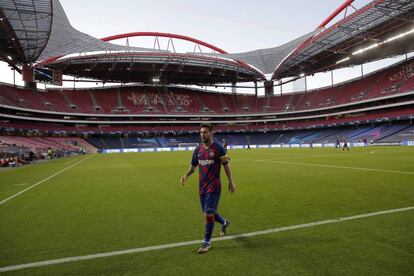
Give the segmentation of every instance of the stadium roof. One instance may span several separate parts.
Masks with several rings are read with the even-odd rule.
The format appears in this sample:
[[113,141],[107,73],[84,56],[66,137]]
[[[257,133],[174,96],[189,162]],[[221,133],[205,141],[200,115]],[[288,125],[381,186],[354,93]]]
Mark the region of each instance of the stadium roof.
[[155,83],[198,84],[233,83],[263,80],[264,76],[259,71],[244,63],[233,60],[207,56],[160,52],[114,52],[110,53],[92,53],[88,55],[69,57],[64,57],[48,63],[46,67],[57,70],[62,70],[66,74],[74,76],[102,80],[106,82],[134,82]]
[[375,0],[362,8],[349,15],[332,26],[326,29],[322,29],[321,32],[302,44],[283,61],[276,69],[272,78],[279,79],[286,77],[298,76],[301,74],[312,74],[317,72],[331,70],[361,64],[375,60],[410,52],[414,50],[413,36],[399,37],[400,39],[392,39],[414,29],[414,1],[410,0]]
[[[406,53],[414,50],[414,44],[412,38],[414,6],[414,0],[376,0],[347,16],[329,28],[319,28],[281,46],[240,53],[227,53],[212,45],[190,38],[184,38],[195,43],[202,43],[215,52],[211,54],[201,53],[178,53],[165,50],[116,45],[93,37],[77,30],[72,27],[61,5],[59,0],[0,0],[0,35],[0,57],[10,63],[10,58],[16,63],[30,63],[59,70],[64,74],[110,81],[131,82],[161,79],[166,82],[179,83],[206,83],[256,81],[265,79],[265,74],[271,74],[273,80],[330,70]],[[354,0],[348,0],[341,7],[349,7]]]
[[[14,57],[18,56],[22,62],[30,62],[36,59],[43,51],[48,41],[50,35],[52,23],[52,5],[51,1],[43,0],[34,1],[14,0],[0,0],[0,8],[2,42],[2,46],[5,46],[12,52],[6,53]],[[12,41],[12,43],[7,47],[7,41]]]

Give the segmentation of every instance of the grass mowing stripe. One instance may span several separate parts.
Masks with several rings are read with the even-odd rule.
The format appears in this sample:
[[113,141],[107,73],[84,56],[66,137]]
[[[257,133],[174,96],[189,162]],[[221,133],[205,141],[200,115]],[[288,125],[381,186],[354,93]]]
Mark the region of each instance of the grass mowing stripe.
[[360,170],[365,171],[381,172],[388,173],[403,174],[414,175],[414,172],[399,171],[391,170],[386,170],[369,168],[359,167],[344,166],[332,165],[322,164],[312,163],[292,162],[283,161],[269,160],[254,160],[257,162],[270,163],[274,163],[290,165],[310,166],[321,167],[331,168],[344,169]]
[[[0,267],[0,272],[6,272],[38,267],[48,266],[50,265],[66,263],[81,261],[95,259],[108,257],[152,251],[180,247],[199,244],[201,240],[195,240],[191,241],[153,246],[129,249],[117,251],[102,253],[80,256],[69,257],[38,262],[2,267]],[[233,235],[211,239],[213,241],[218,241],[231,240],[251,237],[260,235],[264,235],[311,227],[322,225],[331,224],[365,218],[400,212],[402,212],[414,210],[414,206],[402,208],[385,210],[381,211],[363,214],[319,221],[296,225],[282,227],[260,231],[253,232]]]
[[44,179],[39,181],[23,190],[1,201],[0,200],[0,205],[2,205],[12,199],[35,187],[41,184],[58,175],[68,170],[84,161],[85,161],[93,156],[93,154],[76,162],[70,166],[67,167],[51,175]]

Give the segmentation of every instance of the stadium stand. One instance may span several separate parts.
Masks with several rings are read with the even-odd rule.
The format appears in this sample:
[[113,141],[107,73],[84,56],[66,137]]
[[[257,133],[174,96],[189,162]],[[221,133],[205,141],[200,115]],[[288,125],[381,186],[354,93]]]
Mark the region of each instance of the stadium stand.
[[92,146],[90,143],[83,139],[78,137],[32,137],[10,136],[0,136],[0,143],[4,144],[13,145],[27,149],[34,152],[39,152],[46,151],[49,149],[61,150],[72,151],[79,151],[83,149],[91,153],[96,151],[96,147]]
[[245,95],[220,94],[189,89],[172,87],[168,88],[168,92],[162,87],[128,87],[97,89],[63,90],[48,90],[43,92],[34,90],[25,89],[4,84],[0,85],[0,101],[1,105],[41,110],[74,113],[94,113],[107,114],[120,113],[137,114],[142,113],[173,114],[179,112],[195,114],[214,113],[231,113],[275,112],[307,110],[325,107],[330,107],[388,96],[411,92],[414,87],[414,61],[410,59],[383,70],[376,72],[364,77],[335,86],[311,91],[286,94],[280,96],[260,97],[256,100],[255,96]]
[[[243,133],[217,133],[214,138],[220,143],[224,138],[229,145],[245,145],[249,143],[253,145],[288,144],[332,143],[338,138],[342,139],[346,138],[351,142],[361,142],[365,138],[373,143],[384,143],[389,142],[400,143],[414,137],[414,129],[412,125],[402,123],[393,125],[382,125],[350,127],[340,127],[325,129],[291,130],[284,130],[270,131],[265,133],[261,132]],[[167,136],[141,137],[137,136],[125,138],[117,136],[94,136],[87,138],[88,142],[101,149],[121,149],[140,148],[163,147],[178,147],[182,144],[195,144],[199,143],[199,137],[197,133],[182,135],[179,134]]]

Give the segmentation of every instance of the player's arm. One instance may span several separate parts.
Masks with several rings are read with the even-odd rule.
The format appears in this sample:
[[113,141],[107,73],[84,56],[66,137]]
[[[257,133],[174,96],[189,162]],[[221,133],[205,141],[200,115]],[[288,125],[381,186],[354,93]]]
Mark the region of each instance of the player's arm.
[[198,146],[194,151],[192,156],[192,160],[191,161],[190,166],[184,176],[181,177],[180,181],[183,186],[189,177],[194,173],[195,169],[198,164],[197,156],[198,148]]
[[221,161],[223,165],[228,181],[228,188],[230,192],[230,193],[234,193],[236,189],[236,187],[233,178],[229,163],[230,163],[229,159],[227,155],[221,157]]
[[182,185],[184,185],[188,178],[189,177],[194,173],[195,169],[196,166],[195,166],[191,164],[188,170],[185,174],[185,175],[181,177],[180,181]]

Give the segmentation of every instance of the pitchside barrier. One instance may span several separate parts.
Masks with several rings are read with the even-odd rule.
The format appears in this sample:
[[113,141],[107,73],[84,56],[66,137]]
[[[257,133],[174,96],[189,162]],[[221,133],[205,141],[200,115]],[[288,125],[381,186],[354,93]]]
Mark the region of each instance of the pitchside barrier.
[[[145,148],[119,149],[103,149],[101,153],[114,153],[145,152],[167,152],[188,151],[192,151],[196,148],[193,146],[188,147],[167,147]],[[275,148],[310,148],[311,144],[274,144],[270,145],[250,145],[250,149]],[[376,143],[370,144],[376,146],[414,146],[414,141],[406,141],[399,143]],[[315,148],[335,147],[335,143],[316,143],[311,145]],[[246,145],[237,145],[231,146],[231,145],[227,147],[230,149],[246,149],[249,147]],[[349,143],[350,147],[363,147],[365,143]]]

